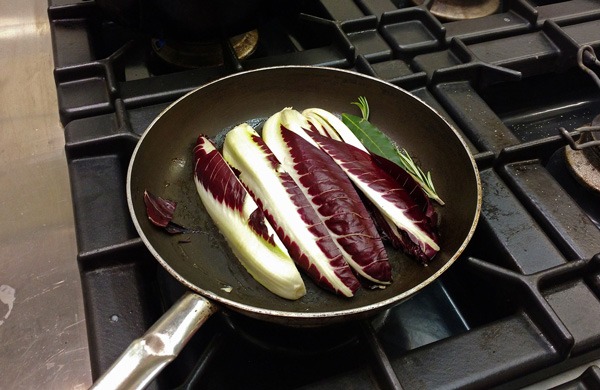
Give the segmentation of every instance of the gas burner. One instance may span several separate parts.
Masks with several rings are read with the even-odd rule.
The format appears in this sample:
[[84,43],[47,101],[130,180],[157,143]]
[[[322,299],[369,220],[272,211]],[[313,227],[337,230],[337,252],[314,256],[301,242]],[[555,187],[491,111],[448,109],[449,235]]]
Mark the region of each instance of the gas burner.
[[[577,180],[583,185],[599,194],[600,194],[600,145],[598,146],[590,146],[577,150],[570,147],[565,148],[566,161],[570,171]],[[592,142],[596,143],[600,142],[600,131],[583,132],[580,138],[577,142],[578,145],[583,145]],[[593,119],[591,126],[600,128],[600,114]]]
[[267,351],[293,356],[316,356],[321,354],[334,352],[355,345],[358,341],[358,332],[356,323],[345,323],[314,328],[294,327],[268,323],[232,313],[227,313],[222,316],[236,335],[256,346]]
[[500,0],[413,0],[414,3],[418,5],[425,3],[431,14],[441,19],[452,21],[478,18],[490,15],[496,13],[500,7]]
[[[222,43],[212,41],[202,42],[187,42],[157,39],[152,39],[151,43],[153,51],[157,56],[168,64],[181,68],[195,68],[211,66],[218,66],[224,64],[224,57]],[[255,50],[258,43],[258,30],[253,30],[230,38],[229,41],[238,59],[243,59],[249,57]]]

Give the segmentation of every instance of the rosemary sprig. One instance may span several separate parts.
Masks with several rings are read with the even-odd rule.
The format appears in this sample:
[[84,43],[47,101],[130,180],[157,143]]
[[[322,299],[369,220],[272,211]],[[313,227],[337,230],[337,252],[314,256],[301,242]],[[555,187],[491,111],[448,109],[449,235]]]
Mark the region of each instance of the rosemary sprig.
[[409,154],[405,149],[400,150],[396,149],[401,162],[400,166],[414,178],[419,184],[423,189],[427,196],[436,201],[441,205],[444,205],[444,203],[437,193],[434,186],[430,172],[424,173],[424,171],[417,165]]
[[367,99],[363,96],[359,96],[358,98],[358,102],[352,102],[352,104],[356,105],[360,110],[361,111],[362,121],[368,121],[368,119],[370,114],[369,107]]

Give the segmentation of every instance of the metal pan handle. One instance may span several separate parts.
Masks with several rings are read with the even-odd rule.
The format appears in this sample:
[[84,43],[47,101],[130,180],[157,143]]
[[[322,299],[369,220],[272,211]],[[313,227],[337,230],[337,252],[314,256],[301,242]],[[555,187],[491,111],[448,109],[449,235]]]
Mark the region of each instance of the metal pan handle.
[[91,389],[143,389],[151,382],[166,365],[176,358],[185,345],[194,334],[209,317],[218,310],[216,306],[204,298],[192,292],[186,292],[147,332],[140,338],[135,340],[102,376],[92,385]]

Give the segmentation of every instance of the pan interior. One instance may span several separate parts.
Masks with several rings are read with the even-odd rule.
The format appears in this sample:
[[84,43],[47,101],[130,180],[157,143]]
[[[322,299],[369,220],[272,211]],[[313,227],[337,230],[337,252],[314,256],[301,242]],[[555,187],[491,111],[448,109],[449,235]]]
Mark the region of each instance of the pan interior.
[[[466,245],[478,218],[481,199],[478,173],[464,144],[450,126],[427,106],[404,91],[380,81],[349,72],[324,68],[302,67],[281,67],[243,73],[208,84],[182,98],[162,113],[147,130],[135,151],[130,168],[128,186],[130,208],[140,235],[160,262],[179,280],[194,290],[228,306],[257,313],[279,312],[296,313],[311,313],[317,316],[327,316],[334,312],[363,312],[399,301],[424,286],[450,265]],[[384,290],[359,290],[352,299],[338,297],[317,287],[305,276],[308,294],[295,302],[276,297],[256,282],[239,263],[205,211],[196,192],[192,174],[193,166],[192,149],[199,134],[214,136],[245,121],[258,128],[264,119],[287,106],[300,110],[310,107],[319,107],[338,114],[345,112],[359,114],[357,108],[350,103],[365,95],[369,102],[371,122],[389,135],[402,147],[406,148],[424,170],[431,170],[437,190],[447,205],[437,208],[441,218],[441,251],[428,267],[424,267],[398,251],[388,248],[395,280]],[[178,203],[174,221],[187,227],[200,228],[200,234],[170,235],[148,222],[143,201],[144,189]]]

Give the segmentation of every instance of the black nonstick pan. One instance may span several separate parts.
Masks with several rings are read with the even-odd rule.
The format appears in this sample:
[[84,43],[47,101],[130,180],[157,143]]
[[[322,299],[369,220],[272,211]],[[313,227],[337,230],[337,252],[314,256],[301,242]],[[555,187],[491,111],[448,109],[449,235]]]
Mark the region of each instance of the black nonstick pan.
[[[268,68],[236,74],[205,85],[181,98],[158,116],[143,135],[132,156],[127,179],[127,196],[131,214],[141,239],[161,265],[190,290],[145,336],[135,342],[105,375],[97,382],[96,387],[142,387],[175,356],[178,350],[208,316],[217,309],[232,310],[257,319],[292,326],[323,326],[373,315],[408,298],[440,276],[458,257],[472,236],[479,217],[481,202],[481,185],[474,159],[458,133],[433,109],[404,90],[385,82],[349,71],[319,67],[293,66]],[[244,121],[258,129],[266,118],[285,107],[299,109],[318,107],[339,114],[346,112],[358,114],[357,108],[350,103],[365,95],[370,105],[370,121],[408,151],[425,171],[431,171],[436,188],[446,205],[437,207],[440,218],[441,251],[426,268],[390,246],[388,252],[393,268],[394,283],[382,290],[360,289],[353,298],[340,297],[319,288],[306,278],[307,294],[299,300],[291,301],[277,297],[256,282],[239,263],[203,208],[193,181],[193,147],[199,134],[218,136]],[[178,202],[174,222],[200,231],[185,236],[171,235],[148,220],[143,198],[144,190]],[[175,324],[184,322],[185,331]]]

